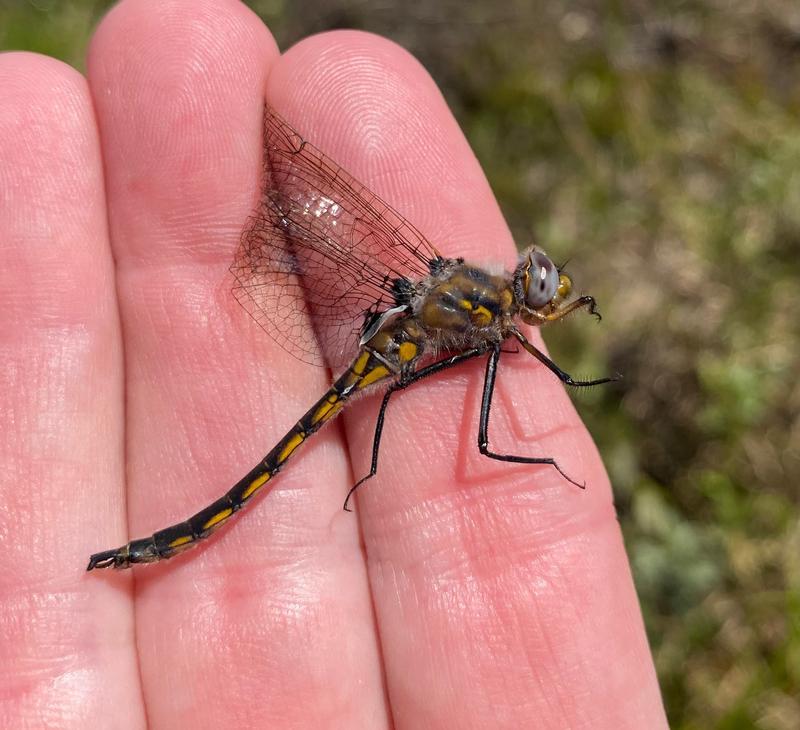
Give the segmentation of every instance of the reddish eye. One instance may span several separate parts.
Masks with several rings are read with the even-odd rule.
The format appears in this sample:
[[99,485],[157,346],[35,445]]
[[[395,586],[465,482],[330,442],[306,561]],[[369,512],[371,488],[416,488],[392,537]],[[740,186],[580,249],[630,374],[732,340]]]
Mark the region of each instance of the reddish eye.
[[533,309],[539,309],[548,304],[556,295],[559,284],[559,277],[558,272],[554,264],[546,255],[539,251],[535,251],[530,255],[529,281],[526,293],[526,304]]

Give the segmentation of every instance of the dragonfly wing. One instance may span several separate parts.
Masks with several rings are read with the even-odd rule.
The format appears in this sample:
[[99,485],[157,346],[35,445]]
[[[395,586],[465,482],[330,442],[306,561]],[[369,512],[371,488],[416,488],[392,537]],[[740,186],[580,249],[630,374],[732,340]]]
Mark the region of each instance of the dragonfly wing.
[[430,274],[430,262],[439,257],[432,245],[395,210],[292,129],[281,117],[267,106],[265,110],[264,133],[265,147],[262,196],[257,210],[247,223],[232,269],[237,282],[233,294],[260,326],[288,351],[305,362],[337,368],[347,362],[358,349],[360,333],[368,316],[395,307],[395,282],[399,279],[418,280]]

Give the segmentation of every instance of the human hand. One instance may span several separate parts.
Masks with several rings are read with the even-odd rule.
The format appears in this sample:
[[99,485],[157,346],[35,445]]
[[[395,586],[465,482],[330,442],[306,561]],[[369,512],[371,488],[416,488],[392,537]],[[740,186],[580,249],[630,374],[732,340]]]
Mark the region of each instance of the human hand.
[[329,384],[324,371],[298,363],[263,335],[238,308],[223,283],[242,227],[254,204],[261,151],[263,97],[303,134],[393,205],[447,255],[513,262],[514,245],[479,167],[429,76],[401,49],[372,35],[338,32],[309,38],[281,56],[260,20],[238,2],[121,2],[100,25],[90,51],[88,81],[60,63],[23,53],[0,57],[0,84],[6,100],[0,113],[0,238],[5,256],[0,280],[3,464],[0,592],[4,653],[0,726],[115,727],[526,727],[659,728],[666,724],[605,471],[560,382],[526,354],[503,358],[490,433],[496,450],[556,457],[566,472],[587,481],[585,492],[570,485],[551,468],[508,465],[483,459],[475,446],[482,362],[441,374],[395,397],[388,417],[378,475],[359,492],[355,517],[340,510],[346,489],[367,469],[377,398],[364,399],[308,442],[262,498],[201,548],[166,563],[123,573],[84,573],[87,555],[178,521],[221,494],[250,468]]

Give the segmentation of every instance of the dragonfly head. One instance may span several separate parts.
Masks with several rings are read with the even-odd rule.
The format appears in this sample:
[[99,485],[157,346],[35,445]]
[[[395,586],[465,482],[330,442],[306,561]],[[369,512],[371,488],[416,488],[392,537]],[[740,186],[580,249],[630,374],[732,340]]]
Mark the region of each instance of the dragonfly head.
[[569,276],[561,272],[549,257],[540,249],[534,246],[523,251],[513,277],[513,287],[520,315],[527,324],[539,325],[556,317],[572,292],[572,282]]

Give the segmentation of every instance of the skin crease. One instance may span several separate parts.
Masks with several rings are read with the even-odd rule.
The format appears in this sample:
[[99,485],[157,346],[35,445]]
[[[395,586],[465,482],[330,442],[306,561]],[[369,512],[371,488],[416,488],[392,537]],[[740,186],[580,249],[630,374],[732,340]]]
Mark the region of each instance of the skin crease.
[[308,38],[281,56],[261,20],[233,0],[123,1],[101,23],[90,46],[87,79],[58,62],[24,53],[0,56],[0,246],[1,499],[0,556],[0,727],[229,728],[663,728],[666,722],[605,471],[561,384],[525,353],[502,357],[489,440],[496,451],[556,457],[563,468],[587,483],[585,492],[566,484],[553,469],[496,463],[479,456],[475,445],[483,361],[461,366],[395,396],[389,409],[378,475],[357,494],[355,515],[341,512],[342,499],[353,480],[367,471],[377,398],[365,398],[307,443],[266,495],[205,545],[169,562],[119,573],[84,573],[87,556],[180,520],[222,493],[261,457],[329,383],[330,373],[295,361],[252,324],[230,295],[226,271],[257,190],[263,94],[295,127],[414,222],[444,254],[514,264],[514,246],[479,166],[431,79],[411,56],[386,40],[360,33],[336,32]]

